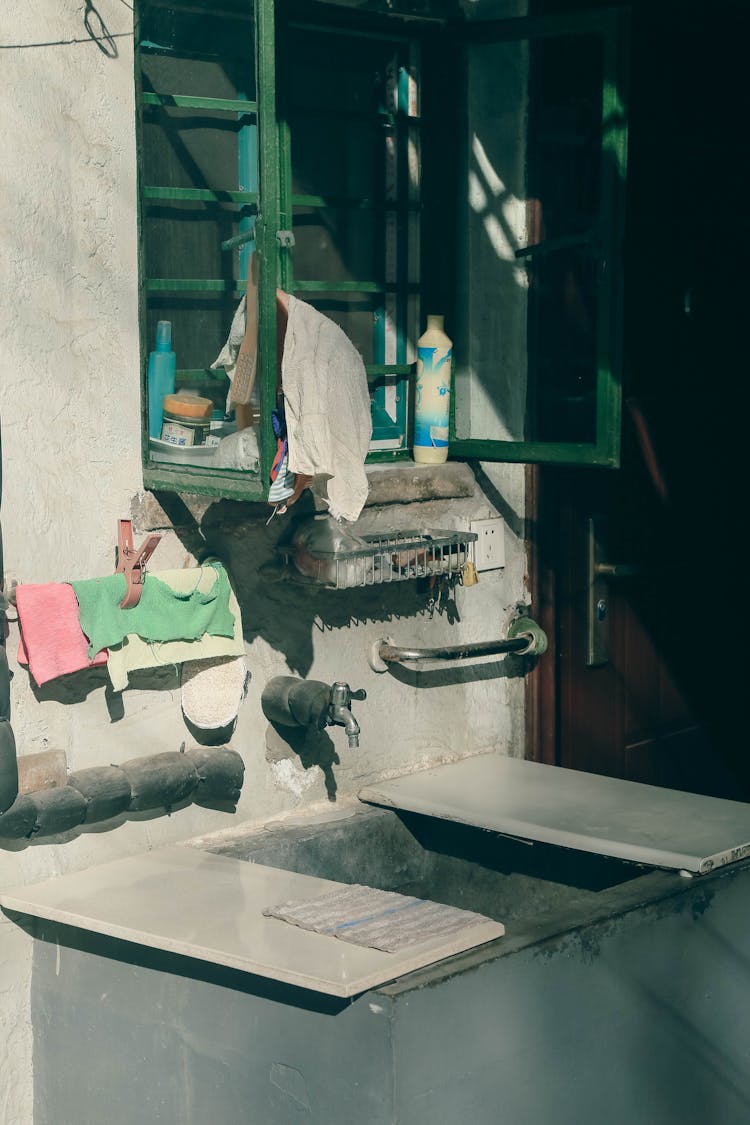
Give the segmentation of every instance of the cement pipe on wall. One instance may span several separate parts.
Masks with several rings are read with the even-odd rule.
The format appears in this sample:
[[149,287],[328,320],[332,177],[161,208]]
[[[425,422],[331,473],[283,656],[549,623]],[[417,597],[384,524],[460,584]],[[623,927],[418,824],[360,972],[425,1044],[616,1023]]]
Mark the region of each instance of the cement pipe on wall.
[[94,767],[69,774],[67,785],[20,795],[0,817],[0,839],[56,835],[87,824],[100,823],[126,812],[162,808],[166,811],[188,799],[196,803],[209,802],[236,804],[240,795],[244,773],[244,762],[237,752],[225,748],[201,749],[184,752],[169,752],[130,760],[119,766]]

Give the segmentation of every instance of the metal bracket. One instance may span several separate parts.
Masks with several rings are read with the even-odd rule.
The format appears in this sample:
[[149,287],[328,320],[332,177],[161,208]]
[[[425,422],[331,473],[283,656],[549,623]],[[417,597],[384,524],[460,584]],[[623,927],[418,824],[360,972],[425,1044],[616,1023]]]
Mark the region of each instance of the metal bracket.
[[294,233],[290,230],[280,230],[276,232],[276,237],[282,248],[292,248],[295,244],[295,238]]

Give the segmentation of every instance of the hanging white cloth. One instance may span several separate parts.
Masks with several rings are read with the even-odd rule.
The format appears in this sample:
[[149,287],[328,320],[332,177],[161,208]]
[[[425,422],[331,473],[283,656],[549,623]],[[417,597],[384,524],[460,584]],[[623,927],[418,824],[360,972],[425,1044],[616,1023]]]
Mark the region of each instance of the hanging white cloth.
[[314,495],[327,505],[333,518],[355,521],[363,508],[368,492],[368,481],[364,466],[372,433],[371,408],[365,365],[359,352],[337,324],[305,302],[290,295],[282,365],[282,381],[289,448],[289,471],[312,477],[310,488]]

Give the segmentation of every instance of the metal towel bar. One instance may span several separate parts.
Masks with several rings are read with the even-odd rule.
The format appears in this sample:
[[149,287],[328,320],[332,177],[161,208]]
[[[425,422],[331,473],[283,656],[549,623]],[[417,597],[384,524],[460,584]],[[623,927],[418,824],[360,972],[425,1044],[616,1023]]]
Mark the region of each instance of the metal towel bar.
[[461,660],[479,656],[509,653],[516,653],[520,655],[541,655],[547,649],[547,637],[543,630],[528,617],[517,617],[509,627],[507,637],[489,641],[431,648],[408,648],[397,646],[391,637],[377,639],[370,648],[369,662],[374,671],[385,672],[389,663],[434,660]]

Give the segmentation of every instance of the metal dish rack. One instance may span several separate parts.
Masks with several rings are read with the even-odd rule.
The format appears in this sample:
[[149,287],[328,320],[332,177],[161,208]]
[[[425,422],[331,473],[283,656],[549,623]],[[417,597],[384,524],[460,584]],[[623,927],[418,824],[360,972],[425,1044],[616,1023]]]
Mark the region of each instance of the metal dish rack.
[[458,577],[465,564],[474,561],[474,544],[477,538],[476,533],[435,530],[411,530],[379,535],[362,535],[357,538],[364,546],[330,552],[307,549],[302,561],[292,545],[280,546],[279,550],[296,571],[295,579],[336,589],[346,589],[386,584],[420,578],[437,576]]

